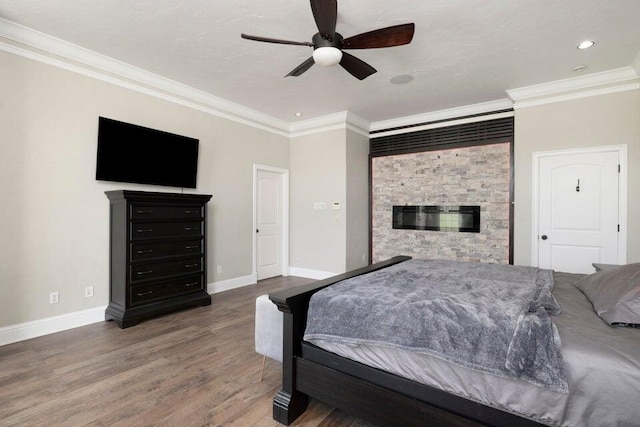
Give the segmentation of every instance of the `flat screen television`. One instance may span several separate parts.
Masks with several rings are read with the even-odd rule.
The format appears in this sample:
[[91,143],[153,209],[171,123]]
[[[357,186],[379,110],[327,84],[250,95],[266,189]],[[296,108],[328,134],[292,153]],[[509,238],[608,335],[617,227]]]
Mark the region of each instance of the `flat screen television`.
[[196,188],[198,150],[199,140],[102,117],[99,117],[98,142],[96,176],[96,180],[158,185],[176,187]]

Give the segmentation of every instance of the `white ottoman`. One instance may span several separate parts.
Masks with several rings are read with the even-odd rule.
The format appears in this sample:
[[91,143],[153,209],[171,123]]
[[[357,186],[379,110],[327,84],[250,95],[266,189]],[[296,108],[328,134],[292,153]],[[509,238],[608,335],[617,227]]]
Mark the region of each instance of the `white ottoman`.
[[268,295],[262,295],[256,298],[255,327],[255,351],[263,356],[262,377],[264,374],[264,369],[266,357],[282,362],[283,328],[283,313],[279,311],[276,305],[270,301]]

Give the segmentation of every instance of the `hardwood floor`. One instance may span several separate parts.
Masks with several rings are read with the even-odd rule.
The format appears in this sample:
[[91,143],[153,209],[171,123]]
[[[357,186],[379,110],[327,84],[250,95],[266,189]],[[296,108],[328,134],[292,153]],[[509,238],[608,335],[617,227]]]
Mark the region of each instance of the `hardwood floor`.
[[[143,322],[136,326],[121,331],[114,322],[103,322],[0,347],[0,426],[86,426],[274,426],[280,426],[272,418],[272,398],[279,389],[281,381],[281,363],[267,359],[264,382],[259,382],[263,357],[254,352],[254,325],[255,297],[287,287],[309,283],[309,279],[285,277],[265,280],[256,285],[212,295],[212,306],[194,308]],[[292,425],[297,426],[371,426],[365,422],[349,416],[318,401],[312,399],[308,411]]]

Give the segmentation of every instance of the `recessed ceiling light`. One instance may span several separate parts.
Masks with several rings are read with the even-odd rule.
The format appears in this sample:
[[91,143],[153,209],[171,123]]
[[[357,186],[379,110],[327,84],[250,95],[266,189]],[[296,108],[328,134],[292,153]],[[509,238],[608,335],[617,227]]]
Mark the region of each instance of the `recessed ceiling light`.
[[295,115],[297,117],[301,117],[303,114],[300,112],[296,112]]
[[582,71],[588,68],[588,66],[584,64],[580,64],[572,68],[571,70],[574,72]]
[[587,49],[591,47],[595,44],[595,42],[590,40],[585,40],[578,45],[577,48],[581,50]]
[[404,74],[406,75],[397,75],[391,78],[390,81],[393,84],[405,84],[411,82],[414,78],[413,76]]

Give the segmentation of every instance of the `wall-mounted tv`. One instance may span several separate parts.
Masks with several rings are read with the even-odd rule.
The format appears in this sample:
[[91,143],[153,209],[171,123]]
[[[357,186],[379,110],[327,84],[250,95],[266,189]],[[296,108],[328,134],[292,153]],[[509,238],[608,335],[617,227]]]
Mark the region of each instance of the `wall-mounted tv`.
[[100,116],[99,121],[96,178],[98,180],[180,187],[196,188],[198,150],[199,140],[106,118]]

